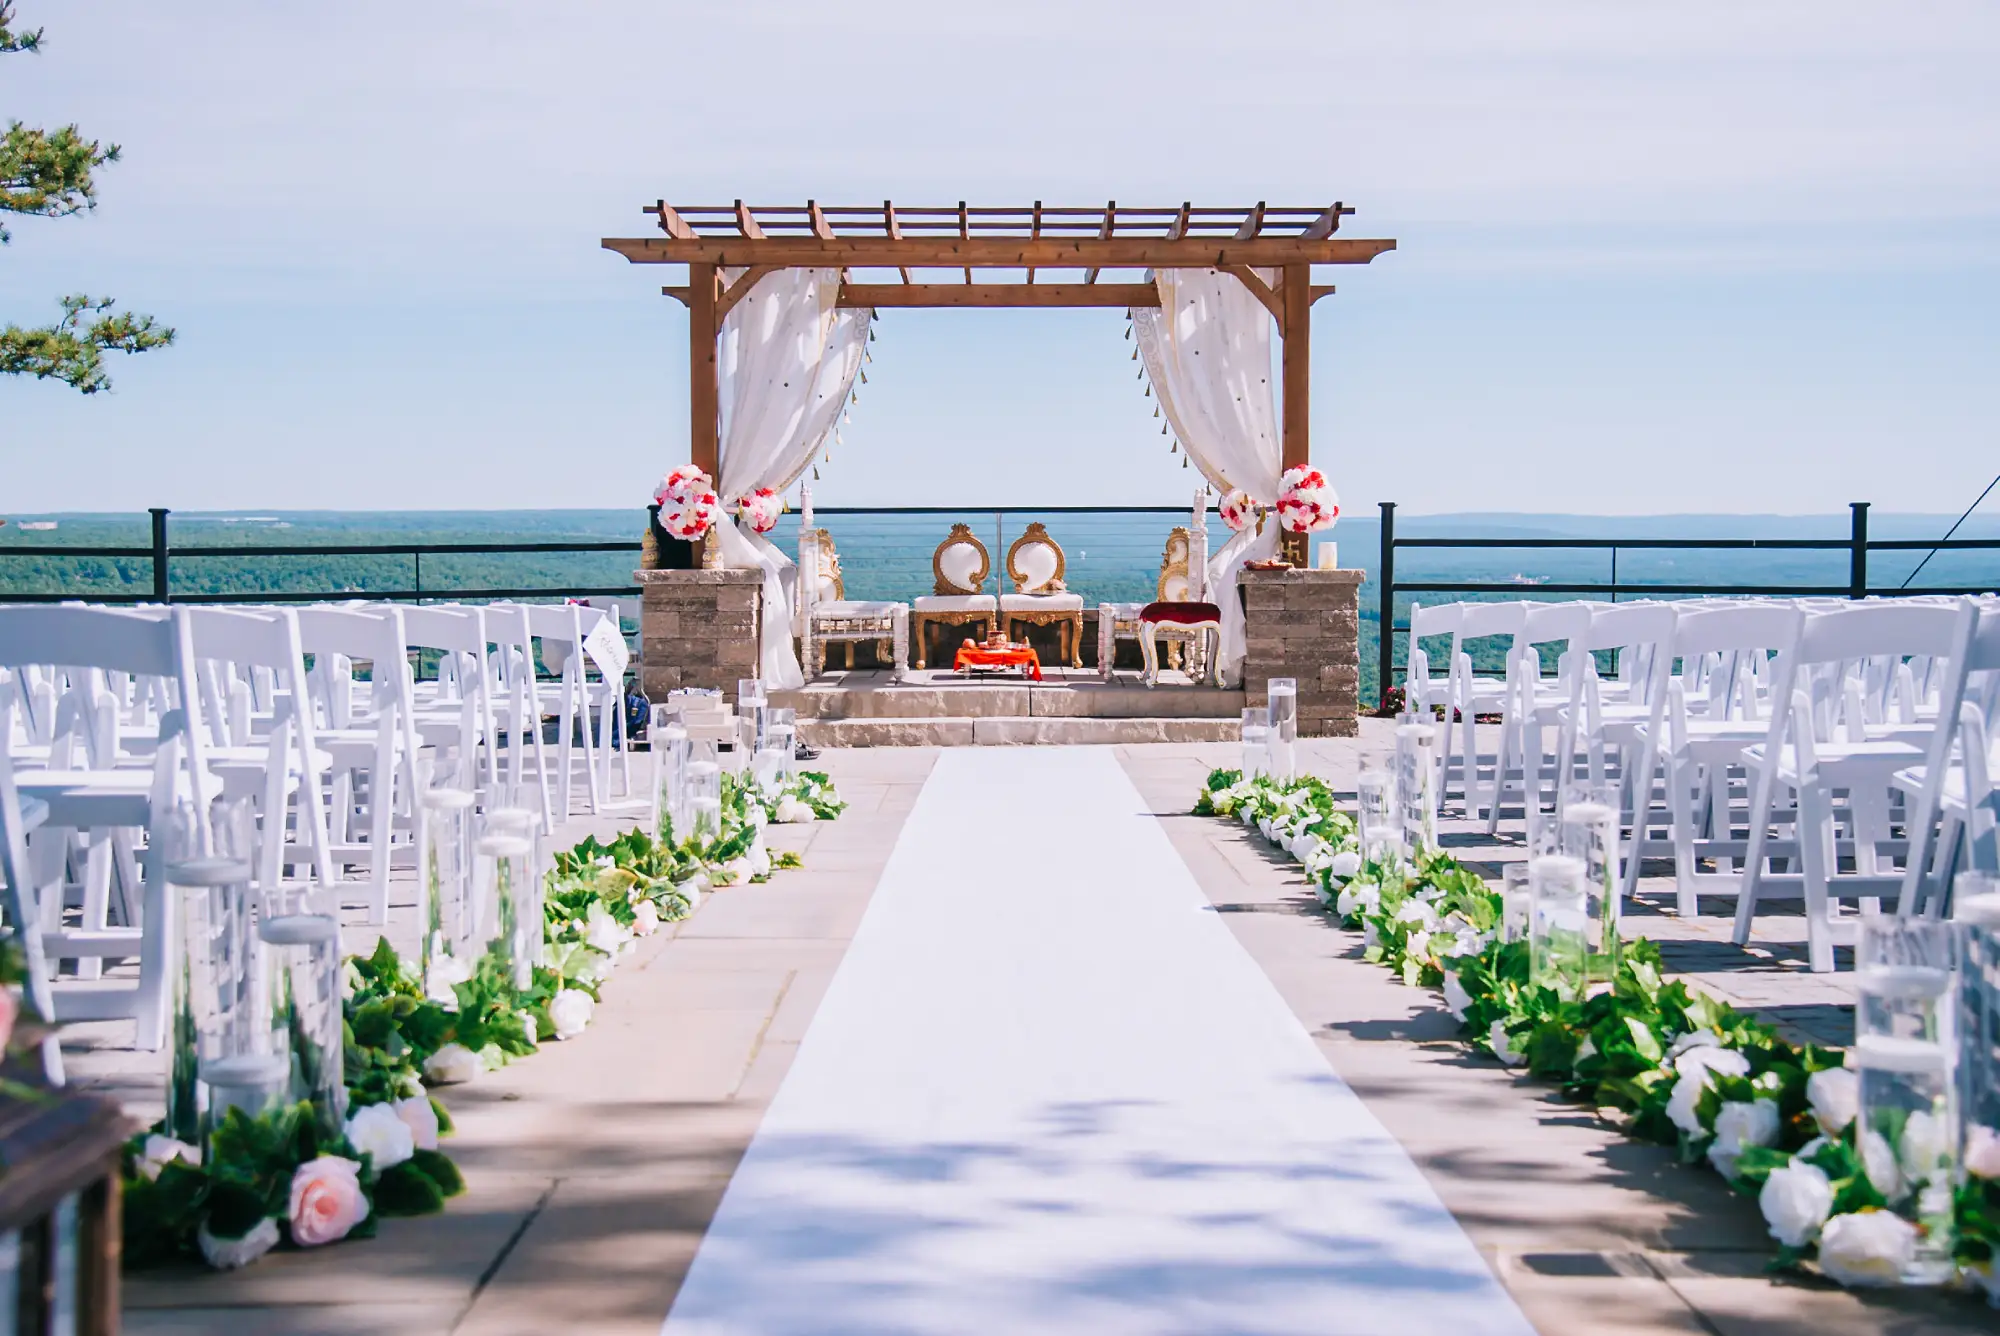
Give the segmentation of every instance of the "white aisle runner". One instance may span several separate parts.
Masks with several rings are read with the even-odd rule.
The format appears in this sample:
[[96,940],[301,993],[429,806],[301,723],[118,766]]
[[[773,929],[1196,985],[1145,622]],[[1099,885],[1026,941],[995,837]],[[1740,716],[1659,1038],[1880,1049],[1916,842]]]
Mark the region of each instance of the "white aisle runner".
[[1211,907],[1108,748],[971,748],[944,752],[909,818],[865,918],[797,1057],[729,1187],[665,1327],[669,1336],[961,1333],[1412,1334],[1527,1336],[1533,1331],[1398,1145],[1333,1072],[1292,1013]]

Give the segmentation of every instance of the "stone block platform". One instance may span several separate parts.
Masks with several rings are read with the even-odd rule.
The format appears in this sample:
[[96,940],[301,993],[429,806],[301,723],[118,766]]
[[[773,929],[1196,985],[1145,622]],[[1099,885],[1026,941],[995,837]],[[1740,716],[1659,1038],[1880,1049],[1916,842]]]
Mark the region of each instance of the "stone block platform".
[[913,671],[900,682],[883,670],[830,671],[798,691],[773,693],[772,705],[797,709],[801,739],[811,745],[844,747],[1075,744],[1226,741],[1236,738],[1245,693],[1193,685],[1182,675],[1163,672],[1161,684],[1148,688],[1126,673],[1106,684],[1095,672],[1045,667],[1042,683],[1015,678],[966,678],[945,670]]

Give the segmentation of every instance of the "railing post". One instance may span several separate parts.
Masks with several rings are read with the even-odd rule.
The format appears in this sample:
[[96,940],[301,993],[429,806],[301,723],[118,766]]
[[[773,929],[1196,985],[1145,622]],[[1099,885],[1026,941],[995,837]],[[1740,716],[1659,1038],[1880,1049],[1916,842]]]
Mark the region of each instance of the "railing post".
[[1868,516],[1870,502],[1851,502],[1850,566],[1849,595],[1850,599],[1864,599],[1867,595]]
[[1378,705],[1386,700],[1392,685],[1393,663],[1394,551],[1394,522],[1396,502],[1380,501],[1380,551],[1378,563],[1378,662],[1379,666]]
[[150,508],[154,599],[163,604],[170,601],[170,583],[168,529],[168,517],[170,510],[166,508]]

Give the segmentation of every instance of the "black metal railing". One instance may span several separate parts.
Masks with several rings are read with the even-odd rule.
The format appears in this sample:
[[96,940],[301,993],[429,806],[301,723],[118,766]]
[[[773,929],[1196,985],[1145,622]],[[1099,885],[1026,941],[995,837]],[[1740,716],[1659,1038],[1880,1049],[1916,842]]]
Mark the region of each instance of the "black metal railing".
[[[169,509],[152,508],[149,545],[0,544],[0,556],[149,562],[150,587],[129,585],[122,589],[70,589],[15,593],[0,587],[0,603],[50,603],[77,600],[119,605],[146,603],[314,602],[351,596],[394,601],[542,598],[561,596],[612,597],[637,595],[638,585],[547,584],[533,587],[425,587],[424,558],[437,557],[553,554],[630,553],[636,567],[643,548],[638,540],[482,541],[184,545],[170,542]],[[217,559],[294,559],[318,557],[407,558],[410,564],[406,587],[269,589],[251,588],[197,592],[174,589],[176,564]],[[1049,515],[1189,516],[1188,507],[1058,505],[1029,507],[957,506],[816,506],[816,517],[950,517],[984,527],[984,517],[991,517],[995,543],[1003,542],[1009,517],[1019,520]],[[919,553],[926,583],[934,536]],[[881,554],[862,553],[862,563],[885,560]],[[648,516],[635,514],[635,527],[645,529]],[[996,565],[1005,559],[1004,545],[993,554]]]
[[[1551,594],[1607,596],[1614,601],[1623,596],[1765,596],[1862,598],[1895,593],[1985,593],[2000,589],[2000,581],[1961,586],[1879,587],[1869,584],[1870,552],[1907,551],[2000,550],[2000,538],[1935,540],[1869,538],[1869,502],[1851,502],[1849,532],[1846,538],[1649,538],[1397,536],[1395,525],[1396,502],[1381,502],[1380,507],[1380,548],[1377,580],[1379,690],[1384,696],[1395,683],[1395,638],[1410,629],[1393,618],[1398,593],[1440,593],[1537,598]],[[1619,581],[1617,563],[1619,550],[1790,551],[1846,552],[1849,578],[1843,583],[1751,583]],[[1398,580],[1395,563],[1398,549],[1455,549],[1598,550],[1609,554],[1608,581],[1539,581],[1526,585],[1514,580]]]

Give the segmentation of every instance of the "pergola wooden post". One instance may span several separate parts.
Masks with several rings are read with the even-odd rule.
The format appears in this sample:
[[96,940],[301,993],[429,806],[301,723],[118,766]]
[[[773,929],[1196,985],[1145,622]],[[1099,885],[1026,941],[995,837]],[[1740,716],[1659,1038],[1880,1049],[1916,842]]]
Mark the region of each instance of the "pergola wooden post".
[[[1310,463],[1310,326],[1312,305],[1335,288],[1312,284],[1312,265],[1365,264],[1397,244],[1392,240],[1335,237],[1348,206],[1131,208],[1112,202],[1101,208],[977,207],[819,206],[671,205],[662,200],[645,209],[665,236],[604,239],[601,245],[635,262],[686,265],[688,282],[662,290],[687,305],[690,315],[690,462],[715,476],[719,465],[719,391],[716,341],[725,315],[761,277],[781,267],[840,268],[840,305],[866,308],[1157,307],[1157,290],[1143,271],[1172,268],[1216,268],[1237,275],[1271,312],[1283,340],[1281,419],[1283,465]],[[912,269],[957,270],[962,282],[916,281]],[[1288,538],[1284,550],[1296,566],[1307,560],[1303,535]],[[1075,270],[1076,278],[1036,282],[1038,272]],[[1020,277],[974,280],[974,270],[1018,273]],[[1253,271],[1274,268],[1280,277],[1274,290]],[[1099,281],[1105,271],[1127,271],[1125,281]],[[725,286],[724,270],[742,271]]]

